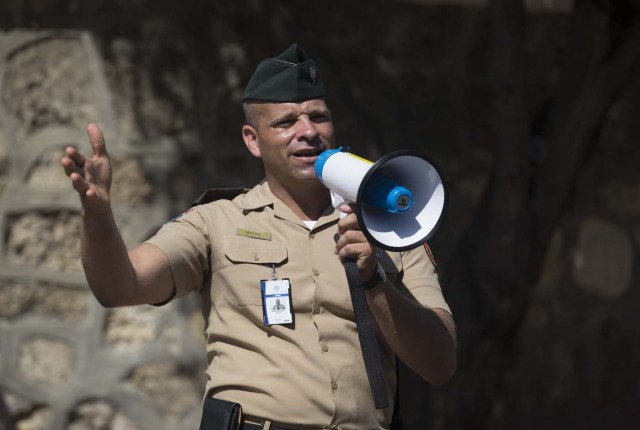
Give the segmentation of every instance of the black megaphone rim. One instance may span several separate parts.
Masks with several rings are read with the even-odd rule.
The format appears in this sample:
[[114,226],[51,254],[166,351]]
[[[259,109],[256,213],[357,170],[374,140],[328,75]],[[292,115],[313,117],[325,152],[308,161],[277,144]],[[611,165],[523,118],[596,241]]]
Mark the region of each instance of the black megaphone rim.
[[[447,206],[447,194],[445,191],[443,201],[443,208],[438,220],[433,227],[424,237],[410,245],[400,246],[392,246],[384,244],[377,240],[369,231],[366,227],[362,211],[363,204],[356,204],[356,215],[361,229],[369,241],[379,248],[390,251],[399,252],[413,249],[425,243],[433,236],[440,226],[443,220],[445,210]],[[362,180],[358,189],[356,201],[363,202],[365,185],[373,174],[387,162],[392,159],[401,156],[414,156],[422,159],[431,165],[439,176],[441,182],[444,189],[444,180],[442,176],[441,171],[435,163],[423,154],[412,150],[397,150],[383,156],[373,164],[373,166],[367,171]]]

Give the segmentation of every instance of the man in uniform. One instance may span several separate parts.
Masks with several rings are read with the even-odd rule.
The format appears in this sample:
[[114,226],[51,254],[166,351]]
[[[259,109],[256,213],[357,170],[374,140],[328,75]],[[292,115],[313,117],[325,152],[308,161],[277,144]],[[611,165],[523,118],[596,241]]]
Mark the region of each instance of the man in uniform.
[[[243,429],[388,429],[394,408],[375,409],[362,357],[347,280],[341,260],[352,259],[366,288],[366,298],[378,331],[383,372],[388,396],[392,399],[396,386],[395,359],[400,359],[428,382],[438,385],[447,381],[456,369],[455,327],[426,246],[398,253],[376,249],[367,240],[351,207],[341,207],[345,217],[331,206],[329,192],[316,178],[313,165],[319,153],[334,146],[333,124],[316,64],[294,44],[280,56],[261,61],[247,86],[242,100],[248,122],[242,128],[242,137],[250,153],[263,161],[266,179],[252,189],[209,193],[209,203],[201,204],[161,228],[156,235],[128,252],[115,224],[109,202],[111,167],[102,133],[94,123],[86,127],[94,154],[88,158],[70,146],[61,162],[82,202],[82,261],[88,282],[99,303],[108,307],[144,304],[162,304],[193,291],[200,292],[206,312],[207,374],[206,398],[241,404]],[[266,301],[275,297],[287,304],[289,312],[272,313]]]

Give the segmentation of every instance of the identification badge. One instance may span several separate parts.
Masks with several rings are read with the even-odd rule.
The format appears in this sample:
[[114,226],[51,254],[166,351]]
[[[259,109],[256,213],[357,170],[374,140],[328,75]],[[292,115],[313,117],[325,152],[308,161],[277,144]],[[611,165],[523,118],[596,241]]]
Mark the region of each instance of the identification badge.
[[285,278],[279,280],[261,280],[261,289],[263,309],[263,319],[265,325],[288,324],[293,322],[290,297],[290,286],[289,279]]

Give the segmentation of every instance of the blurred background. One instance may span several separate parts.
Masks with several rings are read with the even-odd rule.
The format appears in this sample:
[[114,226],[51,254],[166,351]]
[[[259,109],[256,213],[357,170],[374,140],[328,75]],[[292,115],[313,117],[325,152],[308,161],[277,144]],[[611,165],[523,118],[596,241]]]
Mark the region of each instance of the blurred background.
[[163,307],[102,308],[89,293],[79,262],[79,203],[59,165],[62,148],[70,144],[89,150],[84,128],[89,120],[101,123],[114,163],[113,205],[116,218],[129,246],[147,238],[164,222],[183,211],[206,187],[252,186],[262,178],[262,170],[241,143],[241,93],[256,64],[297,42],[318,64],[335,122],[338,143],[371,160],[395,149],[417,149],[435,160],[444,175],[448,201],[444,224],[430,242],[438,264],[441,282],[459,329],[459,370],[443,387],[430,387],[402,368],[400,400],[405,429],[571,429],[634,428],[640,417],[640,304],[638,252],[640,243],[640,17],[640,2],[633,0],[388,0],[313,1],[221,0],[2,0],[0,12],[0,429],[197,429],[203,392],[204,349],[198,298],[192,295]]

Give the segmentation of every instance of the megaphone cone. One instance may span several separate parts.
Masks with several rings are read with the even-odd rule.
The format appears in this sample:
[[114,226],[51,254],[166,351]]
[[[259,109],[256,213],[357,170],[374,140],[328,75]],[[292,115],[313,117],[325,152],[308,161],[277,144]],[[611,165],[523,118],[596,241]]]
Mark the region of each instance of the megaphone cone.
[[441,221],[445,205],[445,194],[441,176],[437,168],[421,154],[411,151],[398,151],[385,155],[375,163],[345,152],[340,149],[325,151],[315,163],[316,175],[324,185],[356,206],[356,214],[362,230],[370,242],[383,249],[397,251],[412,249],[428,240],[436,231]]

